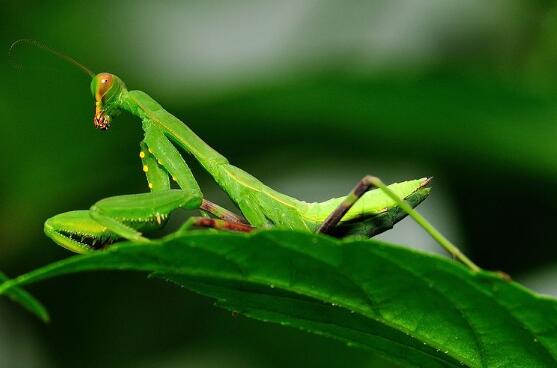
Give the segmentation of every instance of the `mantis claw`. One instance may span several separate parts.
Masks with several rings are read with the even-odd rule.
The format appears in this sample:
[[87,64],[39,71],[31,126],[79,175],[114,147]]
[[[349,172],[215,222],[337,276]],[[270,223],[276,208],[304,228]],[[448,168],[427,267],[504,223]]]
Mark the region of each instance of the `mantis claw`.
[[104,199],[92,206],[90,210],[74,211],[63,213],[48,219],[45,223],[45,234],[58,244],[74,252],[81,253],[105,248],[116,241],[124,239],[140,242],[146,242],[150,241],[142,233],[158,229],[163,226],[172,212],[179,208],[197,209],[201,203],[201,199],[191,192],[182,190],[165,190],[156,192],[117,196]]
[[44,227],[45,234],[52,239],[58,244],[67,249],[77,253],[85,253],[92,250],[101,249],[122,238],[110,231],[104,226],[93,220],[89,215],[89,211],[83,210],[77,210],[63,213],[50,218],[45,222]]

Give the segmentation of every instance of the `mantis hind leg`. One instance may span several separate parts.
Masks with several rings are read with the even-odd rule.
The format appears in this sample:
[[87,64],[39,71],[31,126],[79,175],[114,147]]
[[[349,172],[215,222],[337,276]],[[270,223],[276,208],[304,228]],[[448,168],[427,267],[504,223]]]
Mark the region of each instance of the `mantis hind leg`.
[[353,189],[330,215],[325,220],[321,225],[318,230],[319,233],[323,233],[325,234],[330,233],[331,230],[338,225],[344,216],[357,202],[366,192],[377,187],[377,182],[378,178],[368,175],[359,181]]
[[318,233],[328,233],[336,226],[337,226],[343,217],[366,192],[375,188],[379,188],[387,195],[396,202],[398,206],[417,222],[421,227],[449,253],[466,265],[473,271],[478,271],[481,269],[469,259],[453,244],[447,239],[406,201],[400,197],[387,186],[378,178],[373,176],[367,175],[358,182],[358,183],[335,210],[328,216],[318,229]]

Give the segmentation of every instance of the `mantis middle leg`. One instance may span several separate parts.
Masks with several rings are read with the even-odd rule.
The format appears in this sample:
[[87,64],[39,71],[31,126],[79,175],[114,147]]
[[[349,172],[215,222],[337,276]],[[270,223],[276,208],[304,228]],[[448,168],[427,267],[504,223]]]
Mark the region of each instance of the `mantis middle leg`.
[[220,219],[215,219],[204,217],[197,216],[195,217],[190,217],[181,227],[178,231],[178,233],[186,232],[196,227],[205,228],[210,228],[218,230],[225,230],[237,232],[243,232],[248,233],[254,231],[256,228],[244,223],[232,222]]

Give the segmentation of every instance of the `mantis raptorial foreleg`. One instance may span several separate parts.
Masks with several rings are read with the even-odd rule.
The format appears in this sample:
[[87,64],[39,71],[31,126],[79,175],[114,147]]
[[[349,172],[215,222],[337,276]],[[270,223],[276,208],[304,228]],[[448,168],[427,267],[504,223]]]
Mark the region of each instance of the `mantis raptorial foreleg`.
[[[45,222],[45,232],[59,244],[73,251],[81,253],[91,249],[100,249],[122,239],[140,242],[149,241],[142,234],[162,227],[171,213],[179,208],[195,210],[199,209],[210,213],[220,219],[194,218],[181,228],[181,232],[194,227],[211,227],[218,229],[247,232],[253,229],[243,218],[203,198],[202,193],[189,168],[178,151],[161,130],[145,121],[145,138],[141,143],[140,156],[151,192],[146,193],[123,195],[111,197],[98,201],[87,211],[71,211],[53,217]],[[170,189],[170,176],[177,182],[181,189]]]
[[89,213],[92,218],[112,232],[123,238],[130,240],[148,241],[149,240],[141,236],[140,230],[150,230],[162,226],[173,211],[179,208],[190,209],[195,209],[199,208],[202,200],[196,191],[178,190],[165,190],[147,193],[125,195],[110,197],[99,201],[92,206]]
[[195,227],[211,227],[217,229],[246,232],[253,231],[252,227],[242,222],[242,219],[228,211],[208,201],[202,200],[195,191],[168,189],[146,193],[123,195],[106,198],[95,203],[90,210],[71,211],[60,214],[48,219],[45,223],[45,233],[59,244],[70,250],[79,253],[83,253],[93,249],[101,249],[117,241],[124,239],[141,242],[148,242],[147,238],[143,237],[142,233],[158,229],[164,225],[172,212],[180,208],[187,209],[205,209],[219,217],[233,219],[234,221],[196,217],[183,224],[180,233]]
[[[196,193],[202,198],[202,192],[190,169],[177,149],[164,134],[161,129],[148,121],[143,121],[143,127],[145,134],[144,142],[148,148],[148,152],[141,151],[140,156],[151,154],[154,156],[158,164],[166,170],[173,180],[177,182],[180,188],[189,190]],[[149,187],[156,190],[152,182]]]
[[108,215],[106,215],[99,211],[90,210],[89,214],[93,220],[97,222],[101,225],[107,228],[107,230],[117,235],[121,238],[133,241],[144,242],[150,241],[148,239],[143,237],[141,233],[131,227],[126,225],[122,222]]
[[[144,121],[143,126],[145,133],[145,138],[141,145],[140,157],[143,163],[143,170],[145,173],[148,181],[148,185],[151,191],[165,190],[170,188],[168,177],[170,175],[175,182],[177,182],[179,187],[195,191],[202,198],[202,192],[190,169],[177,149],[161,130],[148,121]],[[205,199],[203,199],[200,209],[204,210],[221,219],[226,221],[238,223],[246,223],[245,219]]]
[[162,166],[158,164],[157,159],[151,154],[149,154],[149,149],[146,143],[143,140],[140,144],[140,156],[142,163],[142,167],[146,177],[150,191],[154,191],[167,190],[171,188],[170,183],[170,179],[168,174]]

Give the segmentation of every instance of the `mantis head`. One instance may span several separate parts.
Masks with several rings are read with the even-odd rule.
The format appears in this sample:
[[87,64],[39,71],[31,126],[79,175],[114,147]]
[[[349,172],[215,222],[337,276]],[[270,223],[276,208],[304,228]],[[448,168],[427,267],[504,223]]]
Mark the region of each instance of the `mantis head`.
[[99,73],[93,77],[91,85],[91,90],[95,100],[96,109],[94,119],[94,126],[99,129],[103,130],[107,130],[110,126],[112,115],[117,113],[122,94],[127,91],[126,87],[122,80],[113,74],[107,73]]

